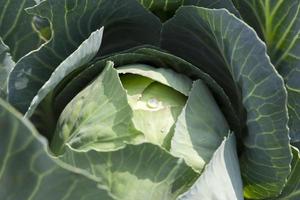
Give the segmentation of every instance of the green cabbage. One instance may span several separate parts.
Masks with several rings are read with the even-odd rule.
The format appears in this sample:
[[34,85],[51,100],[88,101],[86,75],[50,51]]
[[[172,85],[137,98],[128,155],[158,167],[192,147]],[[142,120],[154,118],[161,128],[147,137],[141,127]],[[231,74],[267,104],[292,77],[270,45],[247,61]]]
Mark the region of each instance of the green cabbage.
[[131,200],[148,199],[181,200],[300,199],[300,144],[300,39],[300,1],[284,0],[205,0],[201,1],[191,0],[47,0],[42,1],[24,0],[17,3],[12,0],[0,0],[0,199],[43,199]]

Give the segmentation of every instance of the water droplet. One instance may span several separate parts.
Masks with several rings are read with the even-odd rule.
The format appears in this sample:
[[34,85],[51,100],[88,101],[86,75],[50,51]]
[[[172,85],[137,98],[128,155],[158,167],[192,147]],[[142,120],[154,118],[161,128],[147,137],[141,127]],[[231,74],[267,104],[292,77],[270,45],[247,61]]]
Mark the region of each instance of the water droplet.
[[159,101],[157,99],[153,98],[152,98],[148,100],[147,105],[149,108],[157,108],[159,105]]
[[166,132],[166,128],[162,128],[160,131],[162,132],[160,133],[165,133]]

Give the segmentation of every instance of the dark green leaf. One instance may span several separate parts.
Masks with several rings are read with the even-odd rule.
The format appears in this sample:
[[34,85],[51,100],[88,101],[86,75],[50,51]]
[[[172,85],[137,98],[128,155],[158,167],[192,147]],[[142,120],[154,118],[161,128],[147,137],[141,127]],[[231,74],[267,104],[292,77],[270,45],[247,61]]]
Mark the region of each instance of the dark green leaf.
[[278,71],[282,76],[285,82],[288,93],[289,125],[291,138],[294,143],[300,141],[300,64],[300,41],[299,37],[300,31],[300,0],[263,0],[259,1],[253,0],[235,0],[237,6],[241,12],[241,14],[245,21],[255,28],[261,38],[266,42],[269,54],[272,62]]
[[[36,107],[57,85],[68,82],[67,76],[73,73],[78,68],[85,65],[87,63],[92,60],[97,53],[100,47],[103,33],[103,28],[94,32],[68,57],[56,68],[49,79],[38,92],[31,104],[25,116],[27,117],[31,115],[36,108]],[[55,113],[50,106],[53,101],[49,100],[47,105],[44,105],[43,112],[37,113],[42,120],[45,116],[45,120],[42,128],[48,132],[52,132],[55,128],[55,124],[50,116]],[[41,132],[47,136],[44,131]]]
[[184,5],[193,5],[201,7],[210,8],[225,8],[237,16],[239,16],[239,14],[235,8],[231,0],[199,0],[149,0],[138,0],[141,4],[152,12],[156,15],[163,21],[164,21],[172,17],[177,9],[181,6]]
[[38,35],[34,30],[32,26],[32,16],[26,13],[25,8],[36,5],[34,0],[22,0],[18,1],[14,0],[0,0],[0,36],[3,40],[5,44],[9,46],[12,57],[14,61],[17,61],[23,56],[32,50],[36,49],[41,44],[41,40]]
[[[181,8],[173,19],[164,24],[162,36],[162,47],[194,64],[208,73],[222,86],[232,100],[237,100],[235,105],[241,106],[240,110],[245,109],[247,118],[245,124],[243,139],[243,150],[240,160],[242,175],[244,183],[244,195],[248,198],[265,198],[279,195],[285,183],[290,170],[291,153],[290,150],[287,123],[286,93],[283,82],[274,69],[267,55],[265,46],[257,37],[254,31],[241,21],[223,9],[217,10],[213,10],[189,6]],[[230,95],[230,91],[235,91],[235,95]],[[244,117],[240,112],[239,116]]]
[[[144,44],[149,44],[158,45],[161,24],[155,16],[145,10],[139,3],[134,0],[104,0],[100,1],[88,0],[84,1],[70,0],[59,1],[55,0],[47,0],[27,10],[28,12],[48,19],[51,23],[53,32],[51,40],[37,51],[31,53],[19,61],[11,74],[9,82],[9,101],[18,109],[22,112],[26,112],[31,101],[38,91],[47,80],[59,64],[66,58],[94,31],[103,26],[105,27],[102,46],[99,54],[104,55],[123,50],[136,46]],[[26,83],[19,87],[22,81]]]

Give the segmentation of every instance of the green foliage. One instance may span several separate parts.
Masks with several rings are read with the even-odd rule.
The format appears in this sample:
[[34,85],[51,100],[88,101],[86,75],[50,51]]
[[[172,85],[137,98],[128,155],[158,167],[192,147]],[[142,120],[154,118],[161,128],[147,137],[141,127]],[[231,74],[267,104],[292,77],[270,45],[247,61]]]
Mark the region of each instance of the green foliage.
[[279,1],[275,0],[265,0],[258,3],[257,1],[253,0],[249,1],[243,0],[236,0],[237,7],[241,10],[241,14],[245,21],[255,28],[262,40],[264,40],[267,46],[269,55],[272,63],[284,80],[288,94],[288,100],[290,136],[291,136],[292,142],[296,142],[300,141],[300,115],[299,117],[300,109],[299,101],[300,97],[300,68],[299,47],[300,43],[299,39],[300,23],[299,24],[300,16],[299,12],[300,10],[300,0],[294,0]]
[[299,39],[300,23],[299,19],[300,1],[282,0],[209,0],[46,0],[42,1],[26,0],[0,0],[0,199],[103,199],[108,200],[157,199],[180,200],[213,199],[237,200],[246,199],[300,199],[300,156],[299,152],[300,134],[300,90]]

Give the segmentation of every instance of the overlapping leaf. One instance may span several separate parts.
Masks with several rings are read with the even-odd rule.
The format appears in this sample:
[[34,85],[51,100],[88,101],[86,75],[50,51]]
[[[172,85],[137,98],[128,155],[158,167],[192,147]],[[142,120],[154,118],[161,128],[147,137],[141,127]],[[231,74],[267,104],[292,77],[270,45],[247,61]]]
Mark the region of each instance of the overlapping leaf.
[[77,149],[83,149],[87,150],[92,149],[96,149],[102,151],[112,151],[121,148],[127,143],[141,142],[144,138],[141,132],[137,131],[134,127],[132,120],[133,112],[127,100],[126,92],[122,86],[117,71],[113,67],[113,63],[109,62],[101,75],[82,91],[74,97],[70,103],[66,107],[60,116],[55,134],[51,144],[53,152],[61,154],[63,152],[65,145],[69,145]]
[[93,150],[88,152],[77,152],[67,147],[65,154],[60,159],[69,164],[74,165],[87,171],[92,175],[99,178],[102,180],[100,185],[106,188],[119,200],[127,200],[140,199],[151,200],[156,199],[173,200],[188,189],[198,177],[198,174],[185,164],[183,160],[176,158],[160,147],[156,145],[147,143],[136,145],[128,145],[125,147],[116,151],[106,152],[98,152]]
[[212,158],[201,175],[191,188],[184,194],[180,196],[179,200],[197,200],[201,199],[218,200],[220,199],[225,200],[243,200],[243,186],[239,167],[239,163],[236,148],[236,143],[234,135],[230,134],[228,138],[224,139],[222,143],[215,152]]
[[36,6],[27,10],[28,12],[48,19],[51,23],[51,27],[53,31],[51,40],[37,51],[32,52],[18,62],[11,74],[9,82],[9,101],[22,112],[26,112],[31,101],[41,87],[48,79],[57,66],[66,58],[94,31],[104,26],[105,30],[102,46],[100,53],[102,55],[108,54],[127,49],[142,44],[150,44],[157,45],[159,41],[159,36],[161,24],[155,16],[145,10],[139,3],[134,0],[108,0],[98,1],[88,0],[84,1],[70,0],[56,1],[58,0],[49,0],[41,2]]
[[0,160],[2,164],[0,170],[0,197],[4,199],[14,199],[18,200],[37,199],[86,199],[90,200],[95,199],[128,199],[128,200],[141,198],[146,199],[174,199],[189,188],[199,175],[195,172],[180,159],[176,158],[158,146],[152,144],[128,145],[122,149],[113,152],[85,151],[80,152],[68,147],[66,152],[61,158],[56,158],[49,155],[46,149],[47,142],[40,136],[26,119],[24,119],[6,103],[0,100],[0,119],[1,131]]
[[300,141],[300,64],[300,41],[299,37],[300,33],[300,0],[264,0],[260,1],[252,0],[234,0],[237,6],[246,22],[253,26],[260,36],[267,44],[269,54],[272,62],[278,71],[283,77],[285,81],[288,94],[288,105],[290,118],[289,120],[290,134],[293,142]]
[[186,104],[178,118],[175,127],[174,135],[171,140],[171,151],[173,155],[184,158],[187,163],[195,169],[201,171],[211,158],[213,154],[220,145],[223,139],[227,134],[229,130],[227,122],[208,89],[201,80],[194,81],[194,83]]
[[[238,107],[242,104],[247,113],[246,128],[244,129],[243,142],[244,147],[240,160],[242,174],[244,185],[245,196],[248,198],[265,198],[279,195],[285,183],[290,170],[291,155],[287,125],[286,94],[283,81],[275,71],[266,54],[266,49],[264,45],[257,37],[254,31],[241,21],[229,13],[225,10],[212,10],[194,7],[182,7],[173,19],[164,24],[163,30],[162,47],[179,56],[186,59],[212,76],[224,87],[225,91],[236,91],[235,95],[229,95],[231,98],[236,96]],[[228,81],[227,85],[224,81]]]
[[0,36],[3,40],[5,44],[9,46],[14,61],[16,61],[26,54],[32,50],[36,49],[42,42],[37,33],[32,27],[32,22],[33,18],[25,12],[25,8],[36,5],[34,0],[22,0],[18,1],[14,0],[0,0]]
[[[30,117],[35,110],[37,106],[47,95],[50,96],[54,95],[53,91],[56,86],[69,81],[66,78],[80,67],[85,66],[88,62],[92,60],[97,53],[100,47],[102,39],[103,33],[103,28],[95,31],[68,57],[56,68],[49,79],[38,92],[27,111],[25,116]],[[35,124],[39,131],[50,140],[55,129],[56,121],[54,122],[51,115],[56,113],[52,108],[53,100],[51,99],[36,113],[38,117],[42,122]]]
[[192,84],[192,80],[182,74],[177,73],[172,70],[163,68],[156,68],[152,66],[143,64],[133,64],[129,65],[121,66],[117,68],[123,86],[126,91],[128,102],[133,111],[133,115],[132,120],[135,128],[144,134],[146,141],[166,147],[170,142],[170,138],[173,134],[173,127],[186,102],[188,94]]
[[[173,55],[149,48],[139,48],[131,51],[133,53],[122,53],[97,61],[92,65],[88,67],[78,67],[68,69],[71,73],[62,76],[58,73],[53,74],[49,81],[50,85],[48,83],[43,87],[41,89],[37,98],[33,101],[30,110],[26,113],[26,117],[30,117],[40,132],[46,135],[51,139],[54,131],[57,119],[59,115],[67,104],[69,102],[84,88],[102,72],[108,61],[113,61],[116,68],[126,65],[136,63],[152,64],[150,65],[165,68],[170,68],[179,73],[184,74],[195,79],[202,79],[208,86],[211,91],[217,99],[219,104],[226,117],[232,129],[236,130],[240,130],[238,119],[227,96],[219,85],[208,75],[189,63]],[[67,70],[63,64],[61,71]],[[80,73],[76,73],[76,71],[80,71]]]
[[0,138],[1,136],[0,145],[0,199],[20,200],[63,199],[69,200],[74,199],[86,199],[91,200],[102,199],[113,200],[114,198],[108,194],[109,193],[97,186],[100,180],[90,175],[84,171],[66,164],[50,156],[47,151],[47,144],[44,139],[37,133],[30,123],[14,110],[11,106],[0,99]]
[[225,8],[236,15],[237,16],[239,16],[239,14],[235,8],[231,0],[199,0],[149,0],[138,0],[141,4],[152,12],[159,17],[160,17],[160,19],[164,21],[172,17],[177,9],[181,6],[184,5],[193,5],[201,7],[210,8]]
[[[46,41],[53,36],[49,42],[19,61],[11,76],[9,84],[10,93],[9,100],[22,112],[26,111],[32,99],[41,89],[26,116],[40,119],[38,127],[45,130],[44,134],[51,138],[58,116],[69,101],[82,89],[101,73],[107,61],[112,60],[117,67],[127,64],[137,63],[150,64],[156,67],[170,67],[195,79],[202,78],[213,92],[231,127],[238,130],[237,135],[243,142],[240,162],[244,183],[244,195],[248,198],[271,198],[280,194],[279,199],[298,199],[299,187],[299,152],[293,148],[292,172],[289,176],[291,158],[287,126],[286,95],[282,81],[275,72],[267,56],[265,47],[248,26],[224,10],[211,10],[192,6],[181,8],[175,17],[165,24],[162,33],[162,47],[182,58],[152,49],[132,49],[126,53],[115,55],[87,64],[96,54],[100,44],[101,33],[97,31],[86,42],[79,46],[93,31],[105,25],[104,44],[98,55],[110,54],[143,44],[159,45],[161,24],[157,18],[145,10],[134,0],[104,0],[100,1],[86,0],[82,1],[72,0],[36,1],[40,4],[27,10],[31,13],[49,19],[51,27],[46,26],[46,33],[41,29],[39,33]],[[175,158],[158,146],[151,144],[127,145],[123,142],[114,152],[99,152],[103,146],[96,151],[87,152],[74,150],[67,143],[67,151],[62,158],[65,162],[85,170],[72,167],[50,157],[45,149],[45,145],[31,126],[24,120],[7,104],[0,100],[0,118],[1,132],[0,159],[4,164],[0,166],[0,197],[16,199],[39,199],[47,197],[53,199],[74,199],[84,193],[83,199],[140,199],[173,199],[189,188],[198,175],[180,159]],[[235,0],[247,21],[257,30],[260,37],[265,40],[273,63],[284,78],[288,92],[291,133],[294,141],[299,142],[300,85],[299,78],[300,74],[298,48],[300,1],[267,0],[257,1]],[[24,9],[32,2],[24,0],[18,3],[11,1],[0,1],[0,34],[11,46],[13,56],[16,60],[39,45],[40,40],[31,25],[37,28],[33,17],[25,14]],[[210,184],[210,177],[218,177],[220,172],[226,168],[227,172],[222,171],[222,179],[229,188],[224,194],[229,199],[242,199],[240,177],[232,175],[238,171],[236,154],[232,137],[222,143],[202,178],[184,198],[198,198],[203,195],[209,198],[218,198],[219,190],[204,194],[198,188],[202,190]],[[237,16],[240,16],[229,0],[220,1],[168,0],[140,0],[139,2],[163,20],[169,19],[180,5],[195,5],[212,8],[226,8]],[[7,73],[13,65],[7,53],[7,48],[0,40],[0,85],[4,91]],[[123,114],[131,114],[127,104],[122,103],[105,113],[110,115],[123,109]],[[92,107],[81,106],[88,114],[97,109],[97,104]],[[119,123],[120,119],[116,116],[105,116],[114,123]],[[73,124],[80,121],[81,116],[71,120]],[[220,161],[224,168],[215,171],[214,166],[219,167]],[[87,141],[79,137],[80,142],[94,141],[94,136]],[[107,96],[119,102],[116,95]],[[115,90],[118,92],[124,96],[124,90]],[[72,106],[66,116],[75,110]],[[219,137],[213,149],[221,142]],[[116,76],[110,76],[112,81],[117,80]],[[113,197],[101,188],[108,189]],[[30,184],[24,184],[25,180],[30,180]],[[20,32],[29,34],[24,36]],[[85,131],[90,127],[89,123]]]

